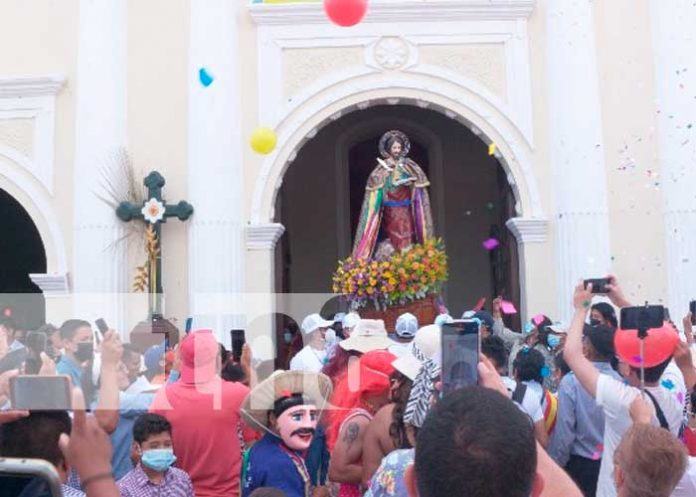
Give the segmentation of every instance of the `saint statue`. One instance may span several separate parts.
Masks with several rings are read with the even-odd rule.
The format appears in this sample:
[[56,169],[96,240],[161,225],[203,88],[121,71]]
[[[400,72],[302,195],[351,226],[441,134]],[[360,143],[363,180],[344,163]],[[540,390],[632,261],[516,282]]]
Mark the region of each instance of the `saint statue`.
[[377,159],[378,164],[368,179],[352,253],[354,258],[365,259],[375,258],[380,259],[388,257],[394,251],[399,252],[409,247],[412,243],[421,243],[433,237],[433,225],[428,192],[429,181],[422,169],[417,163],[407,157],[410,149],[410,141],[402,131],[391,130],[383,135],[379,144],[379,151],[382,157]]

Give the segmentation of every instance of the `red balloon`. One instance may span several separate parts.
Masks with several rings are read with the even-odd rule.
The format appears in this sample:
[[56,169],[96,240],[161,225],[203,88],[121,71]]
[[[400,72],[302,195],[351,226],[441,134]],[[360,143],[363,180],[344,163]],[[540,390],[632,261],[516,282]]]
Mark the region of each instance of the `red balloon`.
[[349,27],[357,24],[363,19],[366,14],[368,6],[368,0],[324,0],[324,10],[329,19],[336,24],[343,27]]
[[[647,336],[644,340],[644,359],[641,364],[645,367],[652,367],[662,363],[671,357],[679,340],[679,337],[670,324],[665,322],[662,328],[648,330]],[[634,367],[641,367],[640,345],[640,341],[637,330],[631,330],[617,329],[615,335],[614,340],[615,350],[618,357],[625,362]]]

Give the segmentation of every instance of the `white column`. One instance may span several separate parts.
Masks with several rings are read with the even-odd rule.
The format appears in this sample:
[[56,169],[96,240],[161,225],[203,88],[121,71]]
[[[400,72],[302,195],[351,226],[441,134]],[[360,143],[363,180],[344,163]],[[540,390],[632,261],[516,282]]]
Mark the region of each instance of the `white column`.
[[549,110],[550,158],[554,174],[554,191],[557,210],[555,215],[557,254],[557,265],[539,269],[557,274],[559,319],[566,320],[570,317],[572,290],[578,280],[583,278],[602,277],[610,268],[610,248],[607,194],[597,62],[591,0],[554,0],[545,3],[547,34],[546,44],[547,80],[547,99]]
[[[188,225],[189,245],[189,295],[190,313],[194,318],[194,328],[212,327],[223,344],[229,342],[229,329],[246,324],[235,310],[239,308],[244,279],[244,219],[241,114],[238,16],[244,2],[229,0],[191,0],[190,46],[189,51],[188,200],[196,209]],[[207,293],[225,294],[230,304],[227,311],[211,313],[206,307]],[[208,87],[202,86],[198,71],[204,67],[214,79]]]
[[696,9],[690,0],[674,0],[667,2],[651,0],[651,10],[653,50],[657,95],[659,149],[661,170],[660,186],[664,196],[664,211],[667,242],[668,301],[672,317],[677,322],[688,310],[688,302],[696,298],[696,100],[693,93],[696,88],[696,37],[694,30],[696,23]]
[[76,140],[74,182],[74,200],[73,287],[76,294],[74,307],[75,317],[92,320],[100,316],[125,336],[129,330],[125,330],[125,296],[120,293],[129,290],[126,243],[117,241],[123,236],[123,226],[117,218],[113,209],[96,196],[104,194],[104,176],[115,182],[123,177],[114,158],[126,144],[127,102],[127,0],[80,0],[78,58],[76,85]]

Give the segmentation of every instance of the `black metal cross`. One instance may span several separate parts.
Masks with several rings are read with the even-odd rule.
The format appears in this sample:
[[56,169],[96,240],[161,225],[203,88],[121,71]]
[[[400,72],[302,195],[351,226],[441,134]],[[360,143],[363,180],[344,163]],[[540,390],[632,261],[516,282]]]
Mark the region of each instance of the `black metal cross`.
[[149,306],[150,318],[162,316],[161,299],[163,291],[161,269],[161,245],[160,241],[161,225],[170,217],[175,217],[184,222],[192,215],[194,210],[192,205],[185,201],[181,201],[175,205],[168,204],[162,198],[162,189],[166,183],[164,178],[158,171],[153,171],[143,180],[148,192],[148,197],[142,206],[136,206],[129,202],[121,202],[116,210],[117,217],[126,223],[136,218],[150,223],[155,234],[158,249],[156,253],[154,267],[150,264],[148,268],[148,274],[150,283],[150,299]]

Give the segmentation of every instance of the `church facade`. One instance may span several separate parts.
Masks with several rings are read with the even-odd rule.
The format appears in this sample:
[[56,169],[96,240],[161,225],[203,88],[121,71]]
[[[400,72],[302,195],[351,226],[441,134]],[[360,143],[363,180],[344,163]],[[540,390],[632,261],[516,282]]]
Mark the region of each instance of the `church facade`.
[[[354,28],[341,28],[328,22],[318,1],[176,0],[74,0],[55,2],[11,0],[5,4],[0,25],[0,189],[26,212],[44,247],[44,262],[23,270],[44,294],[47,321],[59,322],[68,317],[101,318],[125,331],[143,317],[144,296],[131,293],[133,273],[143,259],[141,242],[115,214],[107,191],[129,193],[124,171],[126,151],[138,180],[153,169],[165,176],[164,196],[168,202],[189,201],[195,210],[189,221],[169,220],[162,228],[165,316],[215,327],[220,338],[228,341],[226,330],[260,319],[268,329],[274,325],[267,315],[283,305],[275,293],[312,293],[319,307],[337,260],[349,254],[352,230],[354,164],[371,159],[367,142],[391,128],[407,132],[428,163],[436,231],[452,244],[450,280],[470,282],[449,289],[450,305],[458,312],[502,288],[516,300],[523,320],[542,312],[562,321],[570,315],[571,288],[579,279],[617,273],[632,300],[667,304],[677,319],[696,295],[696,67],[691,67],[696,46],[690,27],[696,24],[696,10],[690,1],[628,0],[371,0],[367,17]],[[255,154],[248,139],[259,125],[273,129],[279,140],[269,155]],[[511,255],[498,265],[481,246],[494,224]]]

